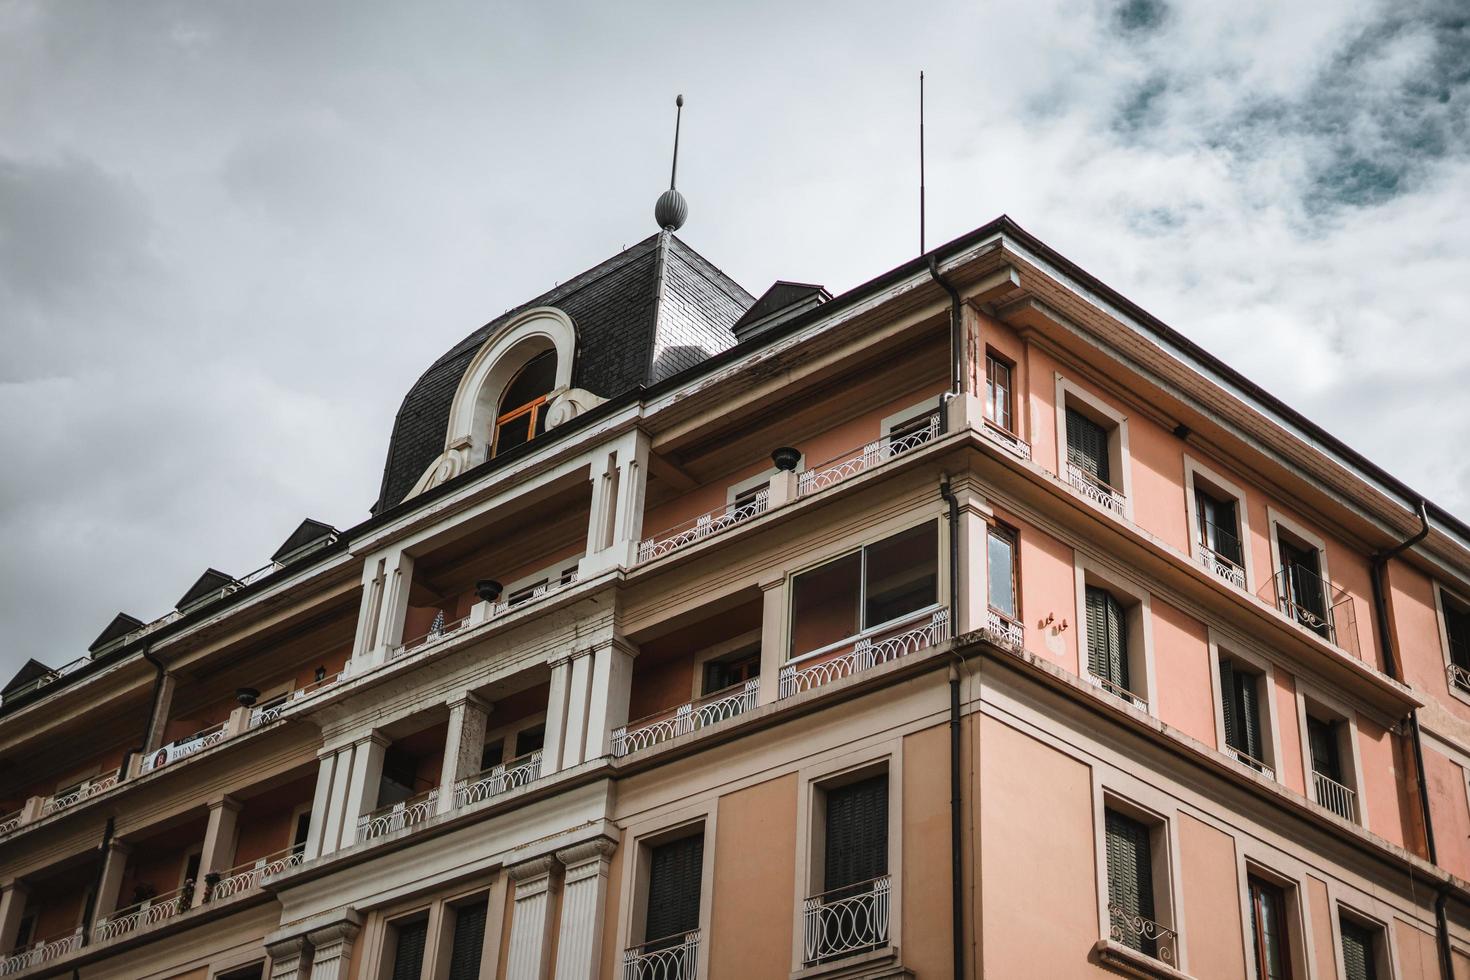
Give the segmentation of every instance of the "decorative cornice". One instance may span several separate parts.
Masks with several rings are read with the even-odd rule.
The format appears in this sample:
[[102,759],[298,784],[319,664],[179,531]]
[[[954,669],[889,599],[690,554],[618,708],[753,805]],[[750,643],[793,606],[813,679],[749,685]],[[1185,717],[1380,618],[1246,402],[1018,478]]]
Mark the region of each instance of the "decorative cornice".
[[527,882],[539,877],[549,875],[556,863],[552,855],[548,854],[507,867],[505,872],[511,880],[518,883]]
[[617,848],[617,842],[607,837],[599,837],[589,840],[555,852],[555,856],[567,869],[567,879],[569,883],[596,871],[610,858]]

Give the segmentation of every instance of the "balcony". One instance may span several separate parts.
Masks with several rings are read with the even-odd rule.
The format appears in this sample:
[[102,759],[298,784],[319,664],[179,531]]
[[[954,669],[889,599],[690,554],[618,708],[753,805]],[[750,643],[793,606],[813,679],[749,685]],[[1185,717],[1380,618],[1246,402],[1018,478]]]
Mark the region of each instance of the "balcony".
[[804,964],[811,965],[883,947],[888,944],[891,880],[887,874],[877,878],[825,892],[805,899],[802,911]]
[[1069,460],[1066,465],[1067,471],[1067,482],[1087,499],[1120,517],[1125,517],[1126,507],[1126,498],[1120,491],[1105,483]]
[[265,880],[301,865],[304,859],[303,849],[293,846],[215,875],[206,875],[206,902],[220,901],[254,890]]
[[1110,902],[1108,906],[1110,925],[1110,939],[1114,942],[1147,955],[1177,969],[1177,934],[1169,928]]
[[1349,822],[1357,822],[1356,794],[1352,789],[1319,772],[1313,771],[1314,794],[1317,803]]
[[94,928],[94,941],[103,942],[155,927],[189,910],[193,905],[195,882],[189,879],[178,889],[124,908],[100,919]]
[[1089,670],[1085,670],[1083,679],[1099,687],[1111,695],[1146,712],[1148,711],[1148,701],[1124,686],[1107,678],[1094,674]]
[[1024,648],[1024,628],[1022,624],[993,609],[988,609],[985,631],[988,639],[997,645],[1009,648],[1015,652],[1021,652]]
[[621,980],[694,980],[697,974],[700,940],[699,929],[684,934],[653,941],[625,949],[623,954]]
[[64,935],[52,939],[36,941],[22,949],[18,949],[0,960],[0,976],[10,976],[22,973],[32,968],[69,954],[81,948],[83,935],[82,929],[78,928]]
[[142,759],[139,769],[140,774],[150,772],[202,751],[223,741],[228,733],[228,722],[223,722],[169,743]]
[[358,818],[356,842],[373,840],[423,823],[437,812],[439,790],[434,788],[416,796],[365,814]]
[[[537,586],[527,591],[506,596],[493,603],[480,602],[465,616],[446,621],[441,611],[435,618],[426,632],[405,640],[389,649],[385,662],[392,662],[405,656],[416,655],[466,631],[470,628],[495,619],[511,611],[533,603],[576,584],[576,573],[569,573],[565,578]],[[345,668],[338,679],[342,679],[347,672]]]
[[780,670],[778,698],[785,698],[861,672],[878,665],[936,645],[949,637],[949,618],[947,608],[920,611],[907,617],[875,627],[859,635],[810,652],[789,661]]
[[462,780],[454,788],[454,807],[461,808],[483,802],[488,799],[528,784],[540,777],[542,766],[542,750],[538,749],[530,753]]
[[314,696],[348,678],[348,670],[345,666],[339,673],[326,676],[321,680],[289,692],[252,708],[249,717],[248,728],[252,729],[278,720],[285,711],[297,704]]
[[618,728],[612,734],[612,752],[615,757],[620,757],[691,732],[722,722],[751,710],[758,704],[759,678],[754,678],[740,684],[716,692],[702,699],[689,702]]
[[120,772],[113,772],[103,775],[93,777],[71,788],[44,800],[40,809],[40,816],[45,817],[71,807],[113,788],[119,781]]
[[1260,591],[1259,597],[1276,606],[1279,611],[1298,625],[1351,653],[1357,654],[1356,629],[1353,599],[1344,589],[1333,587],[1307,568],[1291,565],[1277,571]]
[[1030,460],[1032,455],[1030,445],[1018,436],[986,420],[982,430],[984,436],[1018,458],[1024,460]]
[[8,834],[16,830],[22,825],[24,814],[24,810],[19,810],[0,817],[0,836]]
[[[1451,663],[1446,667],[1447,680],[1451,688],[1466,693],[1470,693],[1470,670],[1455,663]],[[0,822],[0,833],[3,833],[4,822]]]
[[798,497],[806,496],[835,485],[878,466],[893,458],[936,439],[942,432],[941,413],[935,412],[921,426],[901,435],[871,442],[861,448],[842,455],[800,474],[797,489]]
[[1263,761],[1256,758],[1243,751],[1227,744],[1224,748],[1225,753],[1242,764],[1271,779],[1276,779],[1274,769]]
[[765,513],[769,505],[769,491],[761,490],[748,500],[735,502],[697,516],[641,541],[638,548],[637,563],[641,564],[702,540]]

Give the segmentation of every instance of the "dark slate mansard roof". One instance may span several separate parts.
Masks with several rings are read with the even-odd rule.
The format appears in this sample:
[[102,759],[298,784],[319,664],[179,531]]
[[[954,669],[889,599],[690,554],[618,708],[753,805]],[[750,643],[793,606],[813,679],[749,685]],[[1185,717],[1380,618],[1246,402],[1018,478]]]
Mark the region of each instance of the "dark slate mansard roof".
[[438,360],[418,380],[403,401],[395,421],[375,515],[400,502],[443,450],[453,398],[467,367],[485,341],[509,321],[529,309],[548,305],[568,314],[577,330],[577,352],[571,384],[608,399],[676,374],[735,344],[731,327],[756,301],[748,292],[672,234],[658,233],[477,329]]

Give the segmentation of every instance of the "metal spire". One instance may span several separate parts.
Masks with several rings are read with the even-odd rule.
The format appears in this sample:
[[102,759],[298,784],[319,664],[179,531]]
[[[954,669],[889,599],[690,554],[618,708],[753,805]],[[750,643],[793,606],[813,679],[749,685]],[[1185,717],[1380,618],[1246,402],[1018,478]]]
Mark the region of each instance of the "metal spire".
[[671,232],[678,230],[687,220],[688,208],[684,198],[675,188],[679,138],[684,99],[681,93],[676,98],[676,124],[671,171],[670,187],[658,198],[655,208],[655,217],[660,229]]

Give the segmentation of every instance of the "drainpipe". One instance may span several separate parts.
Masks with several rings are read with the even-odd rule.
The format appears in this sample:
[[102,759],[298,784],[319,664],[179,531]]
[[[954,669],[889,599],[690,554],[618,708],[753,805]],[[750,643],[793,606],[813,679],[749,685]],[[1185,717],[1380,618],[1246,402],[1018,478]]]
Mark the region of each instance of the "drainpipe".
[[107,817],[99,851],[99,863],[93,887],[90,894],[85,901],[82,920],[83,926],[81,945],[85,946],[89,944],[92,936],[96,904],[106,867],[109,849],[114,833],[114,817]]
[[156,673],[150,707],[141,742],[136,748],[130,749],[123,756],[119,777],[119,781],[127,779],[131,757],[144,751],[160,705],[160,700],[166,669],[165,665],[152,654],[146,647],[142,654],[143,658],[154,667]]
[[[1380,645],[1383,651],[1385,671],[1390,678],[1403,680],[1387,615],[1386,589],[1383,578],[1389,561],[1427,537],[1431,530],[1425,501],[1420,499],[1417,510],[1421,526],[1416,534],[1389,549],[1374,554],[1371,558],[1370,582]],[[1415,708],[1408,714],[1409,734],[1415,768],[1418,800],[1423,821],[1427,859],[1431,864],[1438,865],[1437,852],[1422,751],[1422,736]],[[1442,887],[1435,898],[1436,939],[1441,973],[1445,980],[1453,980],[1453,968],[1446,913],[1447,893]]]
[[952,284],[939,273],[936,255],[930,254],[928,261],[928,269],[932,279],[948,293],[951,301],[950,324],[951,354],[951,395],[960,395],[963,391],[965,373],[964,366],[964,344],[962,314],[962,301],[959,294]]
[[[955,665],[951,664],[948,670],[950,705],[949,727],[950,743],[951,840],[952,858],[951,880],[953,977],[957,980],[964,975],[963,838],[961,760],[961,704],[960,677]],[[941,496],[948,505],[950,622],[954,632],[959,604],[959,505],[946,478],[940,488]]]

